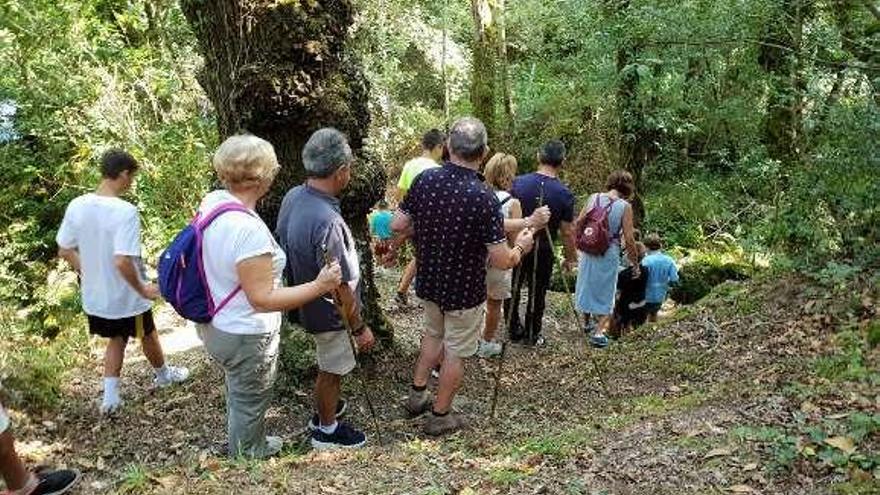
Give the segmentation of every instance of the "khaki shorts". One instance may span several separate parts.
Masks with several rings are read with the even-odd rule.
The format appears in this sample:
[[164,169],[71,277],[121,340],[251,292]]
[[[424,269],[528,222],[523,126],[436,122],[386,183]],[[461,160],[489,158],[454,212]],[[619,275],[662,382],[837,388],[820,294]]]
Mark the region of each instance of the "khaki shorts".
[[487,295],[489,299],[498,300],[503,300],[511,298],[512,276],[512,269],[502,270],[488,266],[486,279],[487,291]]
[[8,429],[10,422],[9,417],[2,405],[0,403],[0,434],[4,433]]
[[354,369],[356,362],[347,331],[344,330],[340,331],[335,331],[318,333],[313,335],[316,345],[316,351],[318,368],[322,371],[328,373],[341,376],[347,375]]
[[485,303],[473,308],[443,312],[437,304],[429,301],[423,301],[427,335],[444,341],[449,351],[461,358],[472,357],[476,353],[478,346],[478,339],[485,322]]

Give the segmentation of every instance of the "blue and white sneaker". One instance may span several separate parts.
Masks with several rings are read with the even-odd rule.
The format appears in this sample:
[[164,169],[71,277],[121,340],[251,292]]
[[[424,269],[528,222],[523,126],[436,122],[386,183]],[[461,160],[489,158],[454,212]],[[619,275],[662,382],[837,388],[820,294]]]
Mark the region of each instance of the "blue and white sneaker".
[[600,348],[606,348],[609,344],[609,340],[607,336],[603,335],[594,335],[590,337],[590,343],[593,347]]
[[348,448],[360,448],[366,444],[366,438],[365,434],[346,422],[341,421],[337,423],[337,429],[331,434],[325,433],[319,428],[312,432],[311,441],[312,447],[316,450],[328,450]]

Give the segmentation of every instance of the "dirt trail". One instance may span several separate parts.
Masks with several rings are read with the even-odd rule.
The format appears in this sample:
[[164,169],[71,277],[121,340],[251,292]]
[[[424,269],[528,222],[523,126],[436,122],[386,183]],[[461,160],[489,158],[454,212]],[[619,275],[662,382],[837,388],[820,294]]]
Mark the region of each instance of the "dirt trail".
[[[396,347],[377,358],[370,380],[381,423],[383,444],[352,452],[316,453],[308,451],[304,428],[310,412],[311,380],[292,385],[288,379],[269,414],[270,429],[289,441],[283,457],[263,462],[229,461],[216,454],[225,437],[222,374],[211,365],[190,329],[163,318],[159,327],[178,327],[162,336],[176,363],[183,362],[193,370],[193,380],[178,389],[149,390],[149,366],[130,360],[125,372],[126,414],[114,420],[96,420],[94,401],[98,395],[99,364],[77,372],[64,408],[52,417],[32,418],[27,437],[43,440],[24,449],[34,461],[68,464],[85,470],[83,493],[397,493],[401,494],[484,493],[652,494],[663,493],[831,493],[831,486],[853,477],[852,469],[825,469],[803,456],[780,468],[777,446],[761,436],[762,428],[788,432],[794,421],[828,421],[836,415],[880,412],[878,390],[861,381],[846,384],[846,390],[822,381],[806,400],[796,384],[815,382],[809,363],[830,340],[827,321],[841,311],[833,299],[824,299],[810,307],[798,280],[726,285],[712,298],[682,312],[657,327],[644,327],[603,352],[587,350],[560,294],[551,295],[545,327],[549,346],[539,349],[513,347],[506,364],[497,421],[487,421],[495,361],[473,360],[456,407],[469,418],[469,430],[438,441],[421,435],[421,420],[405,419],[399,404],[406,394],[420,329],[418,309],[389,308],[397,333]],[[355,380],[348,379],[343,391],[353,404],[349,419],[376,438]],[[588,359],[595,359],[607,378],[611,396],[604,398]],[[876,455],[879,440],[875,431],[860,440],[857,452]],[[396,273],[379,276],[388,301]],[[867,358],[876,371],[877,352]],[[803,413],[805,399],[813,408]]]

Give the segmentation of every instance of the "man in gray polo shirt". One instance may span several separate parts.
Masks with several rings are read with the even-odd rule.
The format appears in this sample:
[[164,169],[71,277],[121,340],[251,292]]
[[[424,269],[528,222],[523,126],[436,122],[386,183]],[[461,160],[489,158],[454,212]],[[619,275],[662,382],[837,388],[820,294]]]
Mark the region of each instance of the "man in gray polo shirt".
[[[353,155],[344,135],[336,129],[325,128],[314,132],[302,150],[302,159],[308,177],[306,183],[289,190],[281,205],[276,232],[287,255],[286,275],[288,284],[296,285],[314,280],[325,263],[325,253],[340,262],[343,283],[336,293],[351,326],[358,348],[363,351],[368,350],[375,342],[372,333],[360,316],[360,267],[353,236],[340,213],[339,195],[350,182]],[[315,337],[318,371],[315,389],[318,421],[314,421],[311,443],[316,450],[344,447],[360,447],[366,443],[366,435],[348,423],[337,420],[344,408],[339,407],[341,377],[352,371],[355,366],[355,357],[341,316],[336,309],[330,294],[298,309],[298,322]]]

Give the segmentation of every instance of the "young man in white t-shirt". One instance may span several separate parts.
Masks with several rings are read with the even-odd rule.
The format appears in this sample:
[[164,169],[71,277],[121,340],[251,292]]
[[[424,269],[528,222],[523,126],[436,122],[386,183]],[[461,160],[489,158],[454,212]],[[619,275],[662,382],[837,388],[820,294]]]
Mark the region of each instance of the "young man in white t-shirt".
[[88,318],[90,333],[109,339],[104,358],[104,393],[100,410],[103,415],[113,413],[123,404],[119,394],[119,379],[126,345],[130,337],[141,338],[143,353],[155,370],[154,385],[163,386],[185,381],[189,374],[188,368],[167,366],[151,313],[152,301],[160,297],[157,286],[146,281],[141,255],[139,214],[135,206],[119,197],[131,188],[139,164],[132,156],[122,150],[109,150],[101,158],[102,179],[96,191],[75,198],[68,206],[56,238],[60,255],[80,275],[83,309]]

